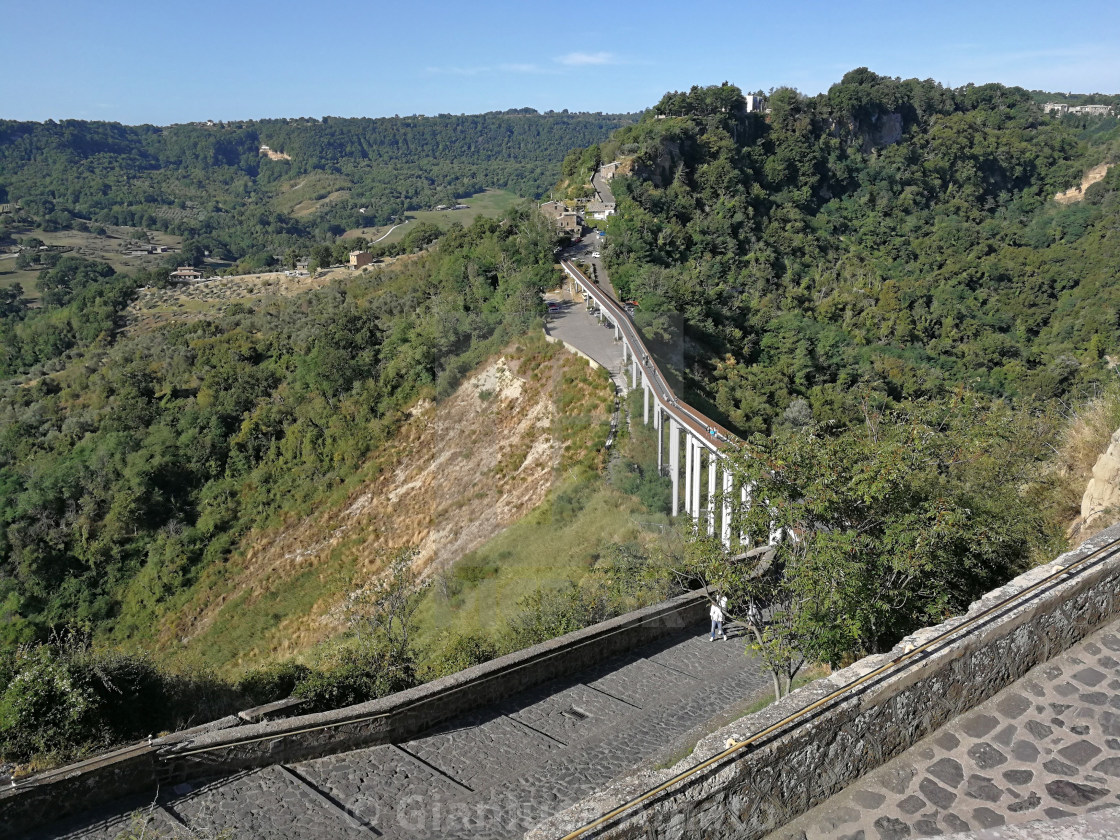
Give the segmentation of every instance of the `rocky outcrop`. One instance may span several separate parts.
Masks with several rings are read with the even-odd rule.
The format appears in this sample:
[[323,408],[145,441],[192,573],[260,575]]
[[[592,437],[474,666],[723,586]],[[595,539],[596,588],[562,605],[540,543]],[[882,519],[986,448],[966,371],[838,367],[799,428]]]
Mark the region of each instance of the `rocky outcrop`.
[[1089,187],[1103,179],[1113,164],[1109,163],[1102,163],[1090,169],[1084,176],[1080,185],[1072,187],[1056,195],[1055,199],[1058,203],[1067,204],[1081,201],[1084,197],[1085,192]]
[[635,177],[650,181],[657,188],[665,188],[671,183],[677,166],[683,158],[680,142],[676,141],[663,141],[660,146],[657,156],[647,163],[637,163],[633,170]]
[[863,144],[862,149],[866,154],[875,149],[895,144],[901,140],[903,131],[903,121],[901,113],[872,114],[870,126],[863,126]]
[[1081,517],[1085,526],[1098,525],[1106,525],[1115,520],[1120,508],[1120,430],[1117,430],[1112,436],[1107,450],[1099,457],[1094,466],[1091,479],[1082,500]]

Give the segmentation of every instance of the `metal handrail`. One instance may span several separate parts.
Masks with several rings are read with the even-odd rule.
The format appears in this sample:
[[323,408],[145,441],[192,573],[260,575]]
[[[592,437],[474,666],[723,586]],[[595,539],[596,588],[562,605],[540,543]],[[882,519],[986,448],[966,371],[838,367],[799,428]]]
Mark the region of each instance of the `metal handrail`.
[[[801,722],[806,716],[892,669],[904,670],[912,664],[913,660],[933,647],[966,630],[1016,601],[1021,600],[1062,577],[1084,572],[1089,564],[1104,561],[1120,551],[1119,538],[1070,563],[1044,578],[891,660],[883,665],[837,689],[831,693],[743,740],[733,743],[716,755],[674,776],[665,782],[645,792],[562,837],[561,840],[575,840],[665,791],[675,785],[690,778],[768,736],[792,724]],[[1111,550],[1108,557],[1102,556]]]

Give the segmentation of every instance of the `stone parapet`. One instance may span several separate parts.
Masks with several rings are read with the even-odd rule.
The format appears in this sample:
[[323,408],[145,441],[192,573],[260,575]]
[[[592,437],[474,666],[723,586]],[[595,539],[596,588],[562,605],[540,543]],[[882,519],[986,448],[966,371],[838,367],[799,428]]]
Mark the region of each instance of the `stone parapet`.
[[[287,710],[286,704],[272,704],[196,728],[125,748],[24,780],[16,788],[0,790],[0,836],[17,836],[29,828],[134,793],[154,788],[226,775],[246,769],[325,756],[357,748],[406,740],[456,715],[496,703],[514,693],[578,671],[706,620],[708,605],[703,593],[689,593],[465,670],[412,689],[369,702],[327,712],[266,720]],[[262,721],[246,724],[245,717]]]
[[[857,778],[885,763],[952,719],[971,710],[1039,664],[1064,651],[1120,612],[1120,537],[1118,525],[1044,566],[1031,570],[972,604],[967,613],[903,639],[889,654],[868,657],[702,739],[690,756],[668,770],[637,772],[541,824],[525,835],[532,840],[559,839],[726,751],[728,746],[775,727],[774,731],[676,783],[583,836],[609,838],[761,838],[840,791]],[[1107,546],[1108,550],[1083,568],[1064,572],[1067,567]],[[838,690],[881,669],[882,673],[830,699]],[[961,630],[921,651],[922,646],[957,628]],[[1004,601],[1034,588],[1005,606]]]

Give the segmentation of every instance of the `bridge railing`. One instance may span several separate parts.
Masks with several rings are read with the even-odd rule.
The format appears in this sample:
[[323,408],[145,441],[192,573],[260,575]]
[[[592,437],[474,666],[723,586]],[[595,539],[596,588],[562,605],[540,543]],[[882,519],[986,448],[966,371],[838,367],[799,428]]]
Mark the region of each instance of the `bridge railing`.
[[711,448],[718,450],[727,444],[736,440],[737,436],[703,413],[678,397],[674,392],[645,344],[628,314],[608,293],[597,287],[569,260],[561,260],[561,265],[569,276],[583,287],[585,294],[592,298],[617,326],[635,358],[640,360],[651,381],[653,396],[662,409],[684,426]]

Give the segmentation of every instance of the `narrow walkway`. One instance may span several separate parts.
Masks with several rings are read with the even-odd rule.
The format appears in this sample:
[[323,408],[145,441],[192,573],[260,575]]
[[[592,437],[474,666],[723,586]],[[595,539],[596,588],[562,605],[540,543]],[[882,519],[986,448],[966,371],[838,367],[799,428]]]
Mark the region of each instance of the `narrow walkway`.
[[[965,716],[956,719],[894,759],[773,834],[769,840],[889,840],[946,835],[1038,820],[1054,820],[1117,806],[1120,792],[1120,619],[1032,671]],[[1058,832],[1052,836],[1080,836]]]
[[[202,836],[214,836],[227,829],[237,838],[282,838],[316,840],[323,838],[513,838],[643,762],[664,760],[672,750],[691,746],[696,728],[768,691],[768,679],[745,653],[742,639],[710,643],[702,627],[694,632],[647,646],[578,675],[513,696],[500,706],[455,720],[406,743],[373,747],[290,765],[277,765],[225,778],[200,787],[180,786],[159,793],[149,817],[163,837],[184,837],[186,827]],[[150,796],[119,803],[98,816],[90,815],[35,835],[39,838],[115,838],[129,826],[128,812],[152,803]]]

